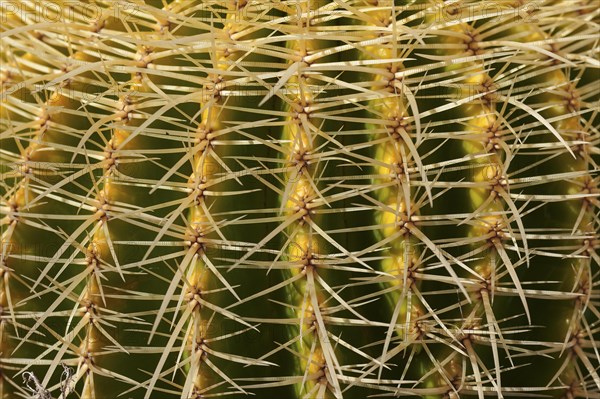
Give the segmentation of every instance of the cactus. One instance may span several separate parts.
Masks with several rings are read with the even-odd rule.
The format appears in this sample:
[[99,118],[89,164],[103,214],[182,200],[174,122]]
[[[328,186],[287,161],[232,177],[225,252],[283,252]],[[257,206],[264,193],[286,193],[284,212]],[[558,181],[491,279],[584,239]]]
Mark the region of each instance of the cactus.
[[1,126],[0,399],[208,398],[217,396],[271,398],[347,398],[416,396],[428,398],[537,396],[600,398],[599,355],[600,326],[598,230],[598,169],[600,133],[600,10],[589,0],[479,1],[406,0],[173,1],[10,1],[1,1]]

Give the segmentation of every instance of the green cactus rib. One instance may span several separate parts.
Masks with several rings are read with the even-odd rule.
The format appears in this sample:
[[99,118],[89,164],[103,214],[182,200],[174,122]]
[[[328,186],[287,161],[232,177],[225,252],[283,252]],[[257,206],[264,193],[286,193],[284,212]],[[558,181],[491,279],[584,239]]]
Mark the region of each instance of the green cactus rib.
[[[312,226],[318,222],[314,214],[320,192],[316,185],[314,160],[318,157],[316,142],[319,138],[318,126],[318,122],[309,116],[314,102],[313,90],[308,86],[319,84],[302,73],[306,65],[301,60],[313,50],[314,41],[307,32],[309,16],[315,9],[311,1],[300,5],[302,13],[308,16],[300,21],[305,31],[304,37],[291,45],[292,54],[299,60],[290,61],[289,71],[295,72],[284,85],[292,95],[285,106],[291,114],[283,132],[283,139],[287,144],[286,158],[294,166],[281,197],[281,207],[292,222],[286,229],[289,236],[287,259],[291,262],[301,259],[303,263],[302,269],[291,268],[289,272],[293,283],[289,288],[294,307],[290,318],[299,319],[297,341],[293,348],[298,354],[299,359],[296,373],[303,378],[297,386],[298,395],[318,395],[323,397],[328,387],[326,383],[321,385],[320,380],[334,380],[336,384],[333,389],[339,398],[340,390],[335,373],[335,355],[330,345],[323,342],[323,335],[326,331],[322,315],[322,295],[319,291],[316,280],[320,258],[324,257]],[[289,15],[294,15],[297,10],[289,9]],[[325,365],[330,374],[325,376]]]
[[[423,258],[422,244],[433,245],[426,239],[421,242],[422,236],[418,226],[419,210],[431,193],[427,188],[425,194],[421,187],[410,187],[409,180],[420,177],[426,182],[428,178],[417,148],[422,137],[417,119],[410,117],[410,111],[415,112],[414,96],[395,75],[403,68],[402,60],[408,52],[397,43],[385,37],[377,40],[375,35],[373,44],[365,49],[368,59],[381,61],[374,68],[373,92],[380,93],[379,98],[372,100],[370,110],[375,118],[369,125],[375,150],[374,162],[377,179],[373,182],[378,189],[376,198],[371,200],[379,210],[376,220],[381,227],[379,247],[387,246],[381,265],[381,271],[388,274],[385,285],[390,304],[391,316],[380,358],[368,371],[378,370],[378,380],[382,377],[383,365],[399,352],[411,348],[410,356],[404,363],[401,374],[393,377],[400,384],[407,374],[412,363],[421,364],[428,350],[427,344],[421,340],[420,319],[428,303],[421,293],[422,282],[420,278]],[[395,10],[390,8],[371,7],[369,14],[379,28],[383,30],[390,22]],[[402,342],[390,349],[392,335],[395,331]]]
[[[581,110],[580,103],[581,94],[577,82],[570,82],[568,75],[563,70],[553,70],[542,75],[547,83],[554,85],[555,89],[552,94],[542,95],[550,107],[546,112],[552,117],[556,118],[555,126],[565,139],[578,141],[580,145],[573,147],[573,157],[569,157],[564,154],[557,156],[562,167],[567,165],[567,170],[574,174],[569,184],[560,188],[565,196],[586,194],[592,191],[595,184],[590,172],[594,167],[594,162],[589,153],[587,126],[583,126],[578,114]],[[573,304],[563,317],[568,322],[563,325],[561,333],[564,338],[564,347],[568,347],[566,356],[558,356],[557,362],[561,365],[550,381],[554,381],[559,378],[572,388],[574,395],[586,395],[577,387],[584,384],[580,379],[583,371],[588,374],[594,384],[600,387],[600,377],[585,352],[586,340],[593,336],[588,322],[584,316],[584,309],[588,301],[591,267],[591,256],[569,260],[563,280],[572,285],[571,291],[580,295],[567,301]],[[565,203],[566,225],[581,234],[582,252],[587,251],[587,235],[595,233],[592,220],[592,209],[588,204],[588,199],[585,197]],[[549,37],[545,32],[527,26],[530,34],[525,38],[529,41]],[[578,361],[582,362],[583,368],[579,369]]]
[[9,0],[0,2],[0,173],[0,399],[233,398],[331,399],[377,397],[470,398],[507,397],[600,398],[600,257],[598,253],[600,129],[600,10],[592,0],[207,0],[87,0],[82,2]]
[[[496,132],[500,129],[502,115],[496,116],[497,102],[494,79],[485,71],[485,62],[476,59],[454,67],[468,70],[464,83],[466,90],[462,91],[461,99],[467,98],[472,100],[462,106],[460,112],[468,118],[464,129],[468,135],[463,145],[466,153],[473,158],[473,187],[468,190],[474,213],[461,223],[469,223],[472,251],[480,255],[472,270],[482,279],[470,289],[471,305],[463,302],[465,316],[460,339],[465,347],[477,387],[478,397],[483,398],[482,377],[492,381],[498,395],[502,397],[500,350],[504,350],[508,358],[512,361],[506,344],[499,346],[505,340],[492,306],[497,297],[505,294],[496,290],[503,275],[509,274],[515,286],[511,293],[518,294],[530,323],[530,315],[525,293],[517,275],[507,247],[505,230],[513,223],[521,234],[521,244],[527,253],[527,240],[523,234],[522,221],[514,203],[507,193],[506,172],[512,157],[509,147]],[[461,23],[448,28],[447,35],[443,35],[442,43],[456,44],[459,50],[451,51],[459,58],[486,54],[479,47],[478,40],[488,26],[476,27],[472,24]],[[475,345],[491,345],[493,361],[492,371],[479,367],[479,357]],[[456,385],[460,378],[460,366],[452,359],[453,376],[452,384]],[[484,341],[466,331],[488,329],[488,336]],[[498,270],[497,259],[505,266],[505,270]],[[501,307],[496,300],[496,310]]]

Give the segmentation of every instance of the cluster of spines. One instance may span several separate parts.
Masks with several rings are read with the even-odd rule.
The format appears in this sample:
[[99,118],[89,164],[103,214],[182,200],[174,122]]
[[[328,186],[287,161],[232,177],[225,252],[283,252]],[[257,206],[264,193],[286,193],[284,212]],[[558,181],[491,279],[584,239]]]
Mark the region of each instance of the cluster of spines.
[[[74,31],[88,31],[70,44],[67,35],[47,25],[19,30],[29,20],[10,19],[18,29],[4,37],[16,52],[5,57],[21,61],[3,70],[3,140],[10,145],[1,157],[24,167],[3,190],[3,222],[2,365],[27,366],[5,356],[14,349],[5,338],[8,325],[31,323],[35,331],[24,336],[22,347],[45,347],[44,340],[59,341],[34,356],[48,366],[41,381],[48,386],[60,362],[79,366],[75,384],[82,380],[84,398],[102,395],[94,376],[112,376],[151,398],[155,391],[181,398],[296,386],[299,397],[348,396],[358,387],[400,395],[503,395],[533,390],[592,396],[600,387],[593,359],[598,325],[597,292],[597,163],[597,91],[593,85],[596,12],[586,2],[572,1],[502,2],[494,10],[469,2],[414,2],[275,3],[254,9],[246,2],[194,4],[191,8],[177,1],[161,9],[146,5],[97,4],[113,17],[89,20],[72,9]],[[288,329],[289,343],[261,341],[265,354],[256,360],[217,351],[210,343],[210,328],[229,318],[240,330]],[[536,317],[529,303],[541,298],[574,301],[564,342],[543,341],[517,308]],[[555,377],[538,387],[512,386],[510,378],[520,356],[534,356],[533,346],[557,358]],[[41,273],[33,278],[16,268],[38,254],[11,253],[19,246],[19,224],[28,224],[52,239],[66,240],[52,253],[37,259]],[[266,367],[274,353],[287,353],[296,367],[273,377],[245,378],[229,375],[210,359]],[[41,105],[41,116],[35,119],[31,99],[19,102],[18,80],[70,89]],[[246,315],[247,307],[273,295],[286,287],[291,317]],[[570,215],[570,228],[542,234],[532,216],[556,202]],[[155,364],[136,383],[101,359],[117,353],[124,359],[152,358]],[[285,272],[272,288],[251,293],[231,286],[229,268],[260,281],[271,269]],[[237,211],[227,204],[257,194],[254,190],[232,192],[233,182],[261,186],[281,200],[261,210],[241,201]],[[560,259],[564,279],[575,283],[571,292],[543,279],[541,259]],[[122,332],[142,329],[151,340],[128,347],[102,329],[102,322],[116,324]],[[73,307],[83,313],[64,341],[47,323],[51,318],[72,319]],[[280,156],[227,156],[227,148],[239,145],[267,146]],[[228,241],[229,232],[266,223],[273,228],[264,236]],[[449,101],[428,100],[427,92],[448,84],[467,89]],[[127,157],[160,176],[143,173],[136,179],[117,173]],[[340,214],[357,215],[363,225],[351,228],[328,228]],[[32,44],[53,54],[48,63],[21,52]],[[348,250],[341,242],[355,233],[375,240]],[[87,103],[80,83],[107,89],[103,95]],[[3,395],[23,391],[14,379],[3,378]],[[135,244],[123,230],[140,229],[149,240]],[[372,344],[361,347],[355,329],[370,331]],[[284,104],[284,112],[260,109],[272,98]],[[47,178],[28,173],[33,154]],[[509,311],[497,302],[500,296],[520,299]],[[372,292],[356,299],[349,295],[355,287],[370,287]],[[136,245],[146,247],[137,259],[122,254]],[[387,308],[381,321],[361,309]],[[135,288],[120,288],[122,280],[143,279]],[[348,352],[358,356],[365,364],[344,363]],[[354,180],[375,164],[375,177]],[[49,302],[40,320],[31,312]],[[41,133],[48,125],[66,137]],[[61,226],[53,221],[62,216],[73,224]],[[568,28],[561,18],[583,21]],[[534,151],[545,152],[549,159],[535,159]],[[492,362],[481,347],[493,347]],[[352,50],[361,55],[356,60],[345,59]],[[508,337],[521,333],[530,340],[514,340]],[[132,306],[117,299],[156,306]],[[396,361],[405,350],[410,354],[397,366]],[[352,123],[370,132],[348,130]],[[580,82],[569,83],[573,68]],[[258,57],[270,57],[274,64],[261,63]],[[24,34],[33,41],[19,46]],[[26,193],[36,198],[30,209]],[[45,200],[63,206],[52,210]],[[453,141],[464,143],[463,155]],[[270,248],[279,238],[285,245]],[[189,78],[198,70],[204,78]],[[338,172],[349,164],[353,172]],[[266,162],[284,166],[268,169]]]
[[[474,262],[473,271],[480,277],[470,285],[471,305],[464,310],[465,317],[460,328],[461,332],[459,338],[464,346],[471,367],[479,397],[483,397],[482,378],[488,378],[498,395],[502,397],[502,384],[499,351],[506,349],[506,345],[499,346],[498,342],[504,342],[502,331],[494,315],[493,306],[494,296],[502,295],[496,288],[500,283],[500,279],[507,271],[515,286],[529,319],[529,312],[523,291],[504,243],[511,236],[506,227],[516,222],[505,204],[508,197],[507,190],[506,167],[512,154],[505,154],[508,147],[497,133],[501,123],[496,113],[497,103],[494,82],[485,70],[485,61],[475,59],[457,66],[469,68],[463,83],[467,89],[460,93],[460,99],[472,99],[460,110],[468,118],[464,128],[467,135],[463,144],[468,155],[473,155],[473,187],[469,189],[469,197],[473,206],[473,215],[460,223],[469,223],[473,254],[480,255]],[[475,56],[485,53],[479,47],[479,35],[471,23],[461,23],[448,27],[447,35],[441,35],[441,42],[456,45],[456,50],[449,49],[450,54],[455,54],[457,58],[462,57]],[[473,346],[478,343],[492,346],[493,356],[493,373],[479,365],[479,359]],[[468,331],[487,329],[488,337],[484,331],[474,335]],[[506,271],[497,269],[499,264],[504,264]],[[510,358],[510,352],[505,352]]]
[[[374,184],[377,189],[376,204],[379,209],[375,222],[379,224],[381,229],[379,233],[388,248],[384,253],[385,258],[381,262],[381,271],[387,274],[386,282],[391,314],[380,359],[372,368],[377,367],[380,380],[384,364],[397,354],[413,344],[409,358],[402,367],[402,373],[394,378],[400,381],[404,380],[410,364],[424,335],[420,319],[423,315],[423,298],[419,291],[421,284],[419,277],[423,259],[415,221],[425,197],[418,186],[411,186],[410,181],[426,177],[418,151],[419,134],[413,135],[415,127],[409,113],[409,96],[413,94],[407,91],[401,79],[396,78],[396,73],[402,70],[403,64],[399,59],[403,56],[400,44],[387,37],[385,41],[378,40],[371,46],[365,47],[365,57],[382,61],[377,67],[385,73],[374,74],[373,91],[382,94],[370,102],[370,110],[381,122],[374,125],[371,140],[375,143],[374,158],[376,162]],[[369,14],[380,29],[390,26],[395,7],[372,7]],[[393,332],[403,341],[390,350],[390,345]],[[398,60],[386,63],[387,60]]]

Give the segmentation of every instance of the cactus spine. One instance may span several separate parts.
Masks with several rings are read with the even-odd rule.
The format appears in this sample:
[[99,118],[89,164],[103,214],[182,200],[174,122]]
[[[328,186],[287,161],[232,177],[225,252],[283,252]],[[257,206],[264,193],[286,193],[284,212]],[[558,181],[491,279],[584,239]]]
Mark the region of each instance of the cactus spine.
[[600,12],[593,2],[581,0],[488,1],[458,0],[123,1],[82,1],[1,1],[1,125],[0,398],[199,398],[216,397],[345,398],[415,396],[431,398],[534,396],[600,398],[598,268],[599,43]]

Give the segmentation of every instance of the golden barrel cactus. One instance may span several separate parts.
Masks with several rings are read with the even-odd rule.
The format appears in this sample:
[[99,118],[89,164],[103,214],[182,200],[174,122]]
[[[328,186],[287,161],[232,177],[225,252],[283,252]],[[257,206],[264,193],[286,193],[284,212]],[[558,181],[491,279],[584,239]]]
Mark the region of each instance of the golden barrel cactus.
[[451,398],[517,397],[600,398],[600,297],[598,185],[600,126],[600,8],[592,0],[406,0],[129,0],[46,1],[2,0],[0,4],[1,135],[0,398],[68,399],[194,399],[220,397],[268,399],[398,397]]

